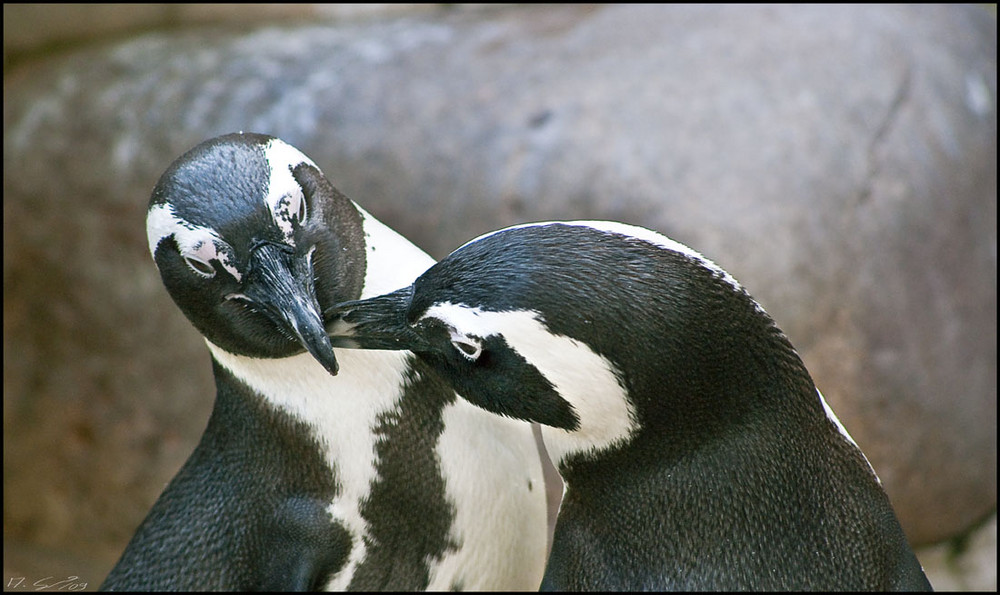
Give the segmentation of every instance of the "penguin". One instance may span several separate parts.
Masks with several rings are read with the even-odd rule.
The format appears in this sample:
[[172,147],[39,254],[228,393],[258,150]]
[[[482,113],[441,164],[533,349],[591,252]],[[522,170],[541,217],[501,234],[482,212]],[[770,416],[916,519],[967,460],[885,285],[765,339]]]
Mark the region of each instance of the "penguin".
[[148,245],[169,295],[206,341],[216,384],[215,404],[200,443],[151,508],[101,587],[105,590],[537,590],[544,569],[548,536],[546,493],[538,445],[528,422],[498,417],[463,401],[424,361],[405,351],[345,351],[332,347],[322,313],[342,301],[375,296],[407,285],[434,260],[337,190],[310,159],[280,138],[241,132],[207,140],[179,158],[167,169],[153,190],[147,214]]
[[792,345],[768,314],[731,275],[692,249],[645,228],[602,220],[526,224],[490,233],[468,243],[425,271],[408,287],[374,298],[344,303],[328,313],[332,342],[340,346],[377,350],[408,349],[430,365],[469,402],[504,417],[541,423],[543,442],[566,484],[541,590],[927,590],[931,589],[872,467],[822,397]]

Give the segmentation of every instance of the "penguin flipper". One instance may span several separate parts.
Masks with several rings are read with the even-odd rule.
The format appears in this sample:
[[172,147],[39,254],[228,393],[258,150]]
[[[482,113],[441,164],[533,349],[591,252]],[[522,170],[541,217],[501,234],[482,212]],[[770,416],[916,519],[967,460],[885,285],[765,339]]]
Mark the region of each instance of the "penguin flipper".
[[345,527],[333,520],[322,502],[311,498],[294,497],[286,499],[276,511],[261,554],[266,557],[259,565],[260,573],[258,585],[261,591],[313,591],[322,590],[328,580],[346,565],[352,544],[350,534]]

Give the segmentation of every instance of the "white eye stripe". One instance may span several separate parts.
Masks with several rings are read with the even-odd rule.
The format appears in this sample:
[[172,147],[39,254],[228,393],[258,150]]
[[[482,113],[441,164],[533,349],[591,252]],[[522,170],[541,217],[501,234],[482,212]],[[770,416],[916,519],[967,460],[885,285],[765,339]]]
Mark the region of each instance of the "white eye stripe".
[[[155,256],[156,248],[163,239],[173,236],[182,257],[211,266],[211,260],[217,260],[237,281],[241,280],[241,274],[235,266],[231,257],[232,250],[224,240],[212,229],[192,224],[176,216],[170,204],[159,204],[152,207],[147,216],[147,234],[151,255]],[[190,267],[202,276],[208,276],[206,271],[200,271],[189,263]]]
[[184,258],[189,267],[197,274],[206,278],[212,278],[215,274],[215,270],[211,263],[203,260],[193,255],[186,255]]
[[298,207],[295,211],[296,217],[300,224],[304,222],[308,217],[308,207],[306,202],[303,196],[303,200],[301,200]]
[[275,222],[282,231],[287,241],[291,242],[294,227],[293,223],[301,223],[305,220],[306,204],[302,191],[297,192],[293,191],[275,199],[270,196],[268,198],[268,203],[271,210],[272,217]]
[[307,214],[305,198],[300,186],[292,174],[292,170],[297,166],[304,163],[316,167],[311,160],[295,148],[277,139],[273,139],[264,148],[265,156],[270,167],[270,176],[268,182],[268,192],[265,199],[276,225],[282,230],[286,241],[293,245],[292,237],[294,232],[293,221],[302,222]]
[[538,370],[573,408],[580,420],[580,427],[573,431],[542,427],[546,445],[555,459],[574,452],[606,448],[629,439],[639,427],[636,414],[614,365],[584,344],[569,337],[554,334],[543,324],[540,313],[525,310],[519,311],[495,312],[445,302],[432,305],[420,319],[433,318],[449,326],[453,345],[474,361],[456,341],[479,343],[477,337],[501,336],[508,346]]
[[477,338],[461,334],[451,328],[450,333],[451,341],[453,345],[464,357],[472,361],[477,361],[482,354],[482,344]]

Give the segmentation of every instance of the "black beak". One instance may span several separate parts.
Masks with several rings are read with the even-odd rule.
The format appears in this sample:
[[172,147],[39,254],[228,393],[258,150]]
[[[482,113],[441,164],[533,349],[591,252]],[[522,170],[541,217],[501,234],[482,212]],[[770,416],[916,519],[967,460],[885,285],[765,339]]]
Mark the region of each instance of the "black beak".
[[327,330],[333,343],[339,347],[367,349],[400,350],[423,351],[426,345],[424,340],[408,323],[406,315],[412,294],[412,287],[406,287],[397,291],[372,298],[341,303],[324,313],[329,321]]
[[276,324],[286,335],[297,341],[332,375],[336,375],[339,369],[332,345],[324,327],[316,296],[311,254],[305,258],[296,256],[292,247],[270,242],[263,242],[252,248],[249,271],[242,297],[249,301]]

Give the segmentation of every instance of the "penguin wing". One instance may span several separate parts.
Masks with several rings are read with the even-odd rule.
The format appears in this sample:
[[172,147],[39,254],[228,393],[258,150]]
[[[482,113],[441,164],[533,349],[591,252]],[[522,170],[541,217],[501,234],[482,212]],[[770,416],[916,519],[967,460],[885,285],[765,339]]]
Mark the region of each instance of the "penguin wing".
[[270,528],[266,532],[266,544],[260,551],[264,559],[259,561],[259,583],[262,591],[321,591],[329,578],[343,567],[351,550],[352,543],[348,533],[340,524],[330,522],[330,517],[321,501],[309,498],[289,498],[279,506]]

